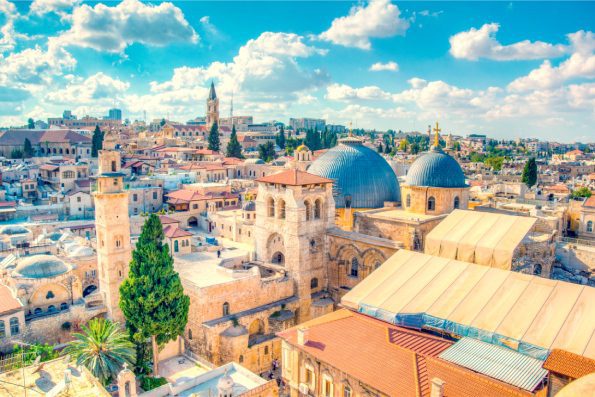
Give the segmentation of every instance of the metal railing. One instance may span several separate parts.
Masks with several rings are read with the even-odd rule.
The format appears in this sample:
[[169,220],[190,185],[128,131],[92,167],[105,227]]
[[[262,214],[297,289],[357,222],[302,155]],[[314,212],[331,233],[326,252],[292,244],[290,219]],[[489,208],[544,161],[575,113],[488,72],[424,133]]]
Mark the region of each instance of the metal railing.
[[563,237],[559,237],[557,241],[563,243],[568,243],[577,245],[581,245],[595,247],[595,240],[583,239],[579,238]]

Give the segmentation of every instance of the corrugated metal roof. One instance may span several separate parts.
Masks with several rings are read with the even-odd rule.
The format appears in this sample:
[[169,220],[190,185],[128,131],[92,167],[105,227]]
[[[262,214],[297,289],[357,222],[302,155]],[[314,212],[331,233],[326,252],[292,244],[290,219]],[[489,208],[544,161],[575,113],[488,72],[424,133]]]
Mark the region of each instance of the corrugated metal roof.
[[441,353],[439,358],[464,367],[529,391],[533,391],[544,379],[547,375],[547,370],[542,368],[543,361],[536,359],[508,349],[483,342],[475,339],[465,337]]

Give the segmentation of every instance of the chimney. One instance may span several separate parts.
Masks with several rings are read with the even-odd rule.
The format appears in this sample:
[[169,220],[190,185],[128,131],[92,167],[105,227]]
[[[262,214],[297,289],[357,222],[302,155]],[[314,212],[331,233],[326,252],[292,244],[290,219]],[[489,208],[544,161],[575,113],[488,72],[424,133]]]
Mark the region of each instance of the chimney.
[[446,382],[438,378],[433,378],[431,381],[431,390],[430,397],[444,397],[444,386]]
[[298,345],[303,346],[306,344],[307,340],[307,336],[306,334],[307,330],[305,327],[301,327],[297,329],[297,341]]

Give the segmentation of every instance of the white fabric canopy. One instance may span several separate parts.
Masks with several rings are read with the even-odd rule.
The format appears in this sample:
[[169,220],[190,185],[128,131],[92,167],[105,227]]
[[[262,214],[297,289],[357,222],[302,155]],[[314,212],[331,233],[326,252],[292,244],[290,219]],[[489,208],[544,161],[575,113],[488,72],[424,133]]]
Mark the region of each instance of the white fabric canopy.
[[468,336],[515,349],[529,355],[543,359],[548,350],[558,348],[595,359],[595,288],[523,274],[400,249],[382,265],[342,298],[343,305],[395,324],[417,328],[437,329],[463,336]]
[[425,253],[436,256],[464,261],[504,269],[510,269],[514,252],[516,248],[533,227],[536,222],[536,218],[475,211],[455,210],[434,228],[427,236],[425,242]]

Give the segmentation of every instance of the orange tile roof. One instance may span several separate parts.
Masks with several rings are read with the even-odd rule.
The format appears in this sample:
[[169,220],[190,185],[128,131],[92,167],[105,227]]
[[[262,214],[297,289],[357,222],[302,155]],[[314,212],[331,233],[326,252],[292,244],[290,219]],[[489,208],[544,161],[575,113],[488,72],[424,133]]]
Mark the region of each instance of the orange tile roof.
[[159,218],[162,225],[177,224],[181,223],[180,222],[180,221],[174,218],[164,215],[159,215]]
[[[281,338],[309,355],[390,396],[414,396],[429,397],[430,391],[431,379],[438,378],[445,381],[445,397],[488,397],[511,396],[528,397],[534,394],[440,359],[438,355],[452,345],[454,342],[435,336],[395,326],[350,310],[343,309],[304,323],[291,329],[278,333]],[[306,327],[306,342],[304,346],[297,345],[297,327]]]
[[173,225],[168,225],[163,228],[164,234],[166,237],[171,238],[188,237],[193,235],[193,234],[187,231],[180,228],[176,225],[172,224]]
[[576,379],[591,373],[595,372],[595,360],[590,358],[563,350],[557,349],[553,349],[543,365],[544,369]]
[[583,206],[588,207],[595,207],[595,195],[593,195],[587,199],[583,204]]
[[169,199],[185,201],[205,200],[209,198],[209,197],[198,192],[193,190],[185,189],[181,189],[167,194],[167,198]]
[[14,296],[11,290],[6,286],[0,283],[0,314],[8,314],[22,309],[23,307],[22,303],[16,298]]
[[276,184],[281,184],[293,186],[332,183],[331,179],[324,178],[313,174],[295,169],[293,169],[256,179],[257,182],[271,183]]

